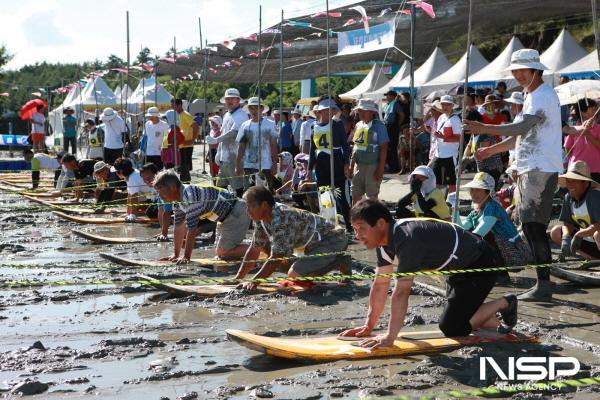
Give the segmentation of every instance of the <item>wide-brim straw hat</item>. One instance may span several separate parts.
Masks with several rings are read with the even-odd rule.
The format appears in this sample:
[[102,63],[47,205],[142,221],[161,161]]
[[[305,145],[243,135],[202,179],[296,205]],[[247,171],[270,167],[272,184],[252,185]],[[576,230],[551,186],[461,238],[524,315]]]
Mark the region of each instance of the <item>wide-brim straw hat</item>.
[[587,181],[591,182],[591,187],[595,189],[600,187],[600,183],[596,182],[591,176],[589,167],[585,161],[579,160],[570,165],[567,172],[565,174],[559,175],[558,182],[561,187],[566,187],[566,180],[569,179]]

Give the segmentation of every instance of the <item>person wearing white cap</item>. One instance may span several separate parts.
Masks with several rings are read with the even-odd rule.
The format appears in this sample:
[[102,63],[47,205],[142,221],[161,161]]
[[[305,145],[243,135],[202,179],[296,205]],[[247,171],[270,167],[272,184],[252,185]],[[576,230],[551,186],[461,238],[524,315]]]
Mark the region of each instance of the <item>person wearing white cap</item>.
[[225,91],[225,95],[220,101],[227,105],[228,110],[223,119],[220,136],[216,138],[206,137],[207,144],[219,144],[216,161],[220,167],[218,178],[216,182],[219,187],[225,188],[229,185],[233,191],[235,191],[238,197],[241,197],[243,193],[243,183],[242,178],[237,176],[235,171],[238,146],[236,140],[240,126],[249,119],[247,113],[241,108],[241,98],[238,89],[230,88]]
[[[455,215],[453,222],[474,233],[486,239],[491,243],[495,243],[506,266],[520,266],[528,264],[532,261],[531,251],[527,243],[522,240],[515,226],[502,206],[495,198],[495,188],[496,184],[493,177],[485,172],[478,172],[471,181],[463,187],[468,188],[472,201],[473,209],[463,221],[459,215]],[[508,273],[499,274],[508,278]]]
[[424,118],[423,127],[425,131],[429,133],[430,137],[430,142],[428,158],[429,161],[427,165],[430,167],[432,166],[436,156],[437,150],[437,138],[435,135],[437,131],[437,121],[443,112],[443,110],[439,98],[429,105],[430,107],[427,113]]
[[316,116],[315,111],[318,105],[314,105],[305,115],[307,119],[301,124],[300,133],[300,149],[301,153],[309,154],[311,132],[316,120]]
[[146,113],[146,117],[149,119],[145,122],[144,131],[145,142],[146,152],[146,161],[155,164],[159,170],[163,168],[163,164],[161,160],[161,150],[164,137],[169,131],[169,127],[168,123],[160,119],[160,113],[158,107],[149,107]]
[[[560,103],[556,92],[542,80],[542,72],[547,69],[540,61],[539,53],[532,49],[523,49],[513,52],[508,69],[527,94],[524,100],[522,121],[503,125],[488,125],[473,121],[464,121],[465,130],[473,134],[484,133],[510,137],[502,142],[489,147],[479,149],[476,154],[477,158],[484,159],[496,154],[515,148],[515,165],[517,169],[518,179],[517,211],[522,225],[522,229],[533,252],[536,264],[546,264],[552,261],[549,243],[546,231],[552,211],[552,202],[558,179],[558,174],[563,171]],[[549,268],[536,268],[538,280],[534,287],[520,295],[520,299],[530,301],[543,300],[551,300],[552,294]]]
[[583,161],[577,161],[570,165],[567,173],[559,176],[559,185],[567,189],[569,193],[565,194],[559,220],[562,223],[552,228],[550,235],[554,243],[561,246],[561,253],[562,257],[574,256],[581,253],[586,259],[600,259],[600,184],[592,179],[588,165]]
[[441,186],[448,186],[448,192],[454,192],[456,188],[456,165],[458,160],[459,144],[462,131],[460,118],[452,112],[457,106],[452,96],[445,95],[440,98],[440,102],[443,112],[439,117],[436,124],[436,131],[435,135],[437,140],[435,159],[431,166],[436,176],[437,184]]
[[107,163],[112,165],[116,159],[122,156],[125,143],[128,139],[128,129],[124,121],[113,108],[108,107],[103,110],[101,117],[103,129],[105,135],[104,140],[104,149],[103,160]]
[[354,110],[358,112],[360,120],[355,126],[353,138],[353,149],[349,172],[349,177],[352,181],[352,201],[353,205],[357,202],[365,195],[369,198],[377,199],[383,177],[387,154],[389,139],[387,130],[384,124],[377,118],[379,110],[378,106],[373,100],[367,99],[360,99]]
[[[410,192],[397,202],[395,218],[426,217],[450,221],[450,210],[444,198],[444,194],[442,190],[436,187],[436,178],[432,168],[425,166],[419,166],[409,175]],[[414,212],[407,209],[408,205],[412,205]]]
[[240,176],[244,174],[244,190],[247,190],[251,185],[250,176],[260,173],[263,180],[265,180],[269,189],[273,190],[273,178],[276,172],[278,148],[277,145],[277,131],[273,122],[263,117],[262,114],[269,109],[259,97],[251,97],[245,107],[252,118],[242,123],[238,130],[236,141],[238,144],[238,151],[236,157],[236,175]]
[[[337,107],[332,100],[325,98],[319,102],[317,108],[318,120],[313,127],[309,153],[309,172],[308,177],[310,181],[314,169],[317,180],[317,187],[327,186],[336,188],[340,191],[336,197],[336,207],[339,213],[343,215],[348,232],[352,229],[349,218],[350,202],[350,197],[347,177],[349,173],[350,151],[343,122],[329,118],[334,114]],[[330,156],[334,159],[333,183],[331,181]]]

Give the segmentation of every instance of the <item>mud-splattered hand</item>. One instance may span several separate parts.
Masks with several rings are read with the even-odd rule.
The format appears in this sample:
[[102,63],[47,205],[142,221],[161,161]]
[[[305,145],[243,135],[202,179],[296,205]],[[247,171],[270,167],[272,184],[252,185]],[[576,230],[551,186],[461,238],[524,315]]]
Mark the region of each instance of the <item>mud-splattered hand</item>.
[[158,234],[154,236],[159,242],[164,242],[169,241],[168,237],[162,234]]
[[478,148],[475,154],[475,159],[481,161],[486,159],[494,155],[494,150],[490,147],[486,147],[482,148]]
[[339,336],[350,337],[367,337],[371,335],[372,329],[365,325],[363,326],[349,329],[344,331],[339,334]]
[[482,133],[485,125],[477,121],[465,120],[463,122],[463,129],[464,133],[469,134],[477,134]]
[[387,335],[379,335],[372,338],[367,338],[359,342],[359,346],[367,348],[374,349],[381,347],[389,347],[393,346],[395,339],[390,337]]
[[240,283],[237,287],[237,289],[243,290],[251,293],[255,291],[258,285],[257,283],[251,282],[247,282],[243,283]]

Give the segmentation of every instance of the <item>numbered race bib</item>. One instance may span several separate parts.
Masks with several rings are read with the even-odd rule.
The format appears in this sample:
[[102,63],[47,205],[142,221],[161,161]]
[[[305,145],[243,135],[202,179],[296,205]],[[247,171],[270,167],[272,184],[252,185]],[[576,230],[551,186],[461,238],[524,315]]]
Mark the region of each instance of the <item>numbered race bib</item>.
[[368,145],[367,141],[369,129],[367,125],[366,127],[357,129],[355,130],[353,140],[354,146],[354,150],[357,151],[366,151]]
[[327,131],[315,131],[313,134],[313,139],[317,152],[324,152],[330,155],[331,132]]

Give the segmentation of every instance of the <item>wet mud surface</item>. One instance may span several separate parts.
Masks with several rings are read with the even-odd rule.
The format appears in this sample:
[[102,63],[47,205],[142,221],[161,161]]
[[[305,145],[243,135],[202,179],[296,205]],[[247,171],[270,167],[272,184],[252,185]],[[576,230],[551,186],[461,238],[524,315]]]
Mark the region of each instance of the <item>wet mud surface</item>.
[[[479,380],[480,356],[495,357],[501,367],[506,368],[509,357],[530,356],[575,356],[581,363],[580,377],[600,374],[600,288],[584,288],[555,279],[557,295],[553,303],[521,303],[518,330],[540,337],[539,343],[477,345],[441,353],[408,357],[310,364],[278,359],[260,354],[227,340],[225,329],[242,329],[272,336],[305,337],[337,334],[345,328],[362,324],[366,315],[369,288],[365,283],[324,290],[318,289],[295,295],[273,294],[251,296],[236,292],[217,298],[172,298],[153,288],[126,282],[141,273],[159,278],[230,276],[193,267],[143,268],[116,267],[98,256],[98,252],[110,252],[128,257],[148,259],[170,254],[170,243],[115,245],[94,245],[70,232],[73,227],[108,236],[146,237],[156,233],[154,228],[137,225],[83,226],[60,220],[47,211],[3,213],[0,220],[0,286],[11,280],[57,281],[70,279],[110,279],[122,281],[119,285],[50,286],[22,288],[3,287],[0,294],[0,398],[11,398],[20,394],[45,399],[246,399],[251,398],[306,399],[354,398],[399,395],[415,396],[498,385],[503,384],[488,366],[485,380]],[[405,331],[434,330],[445,301],[433,292],[414,286]],[[600,397],[600,384],[562,392],[520,393],[505,397],[519,398],[561,398],[588,399]],[[534,274],[528,271],[512,275],[512,287],[495,287],[492,298],[533,286]],[[375,264],[375,257],[354,244],[351,249],[356,260],[355,271],[370,270]],[[0,192],[2,206],[30,204],[15,195]],[[440,280],[424,278],[419,281],[442,289],[444,284]],[[388,320],[387,311],[378,326],[385,327]],[[210,249],[194,255],[212,257]]]

